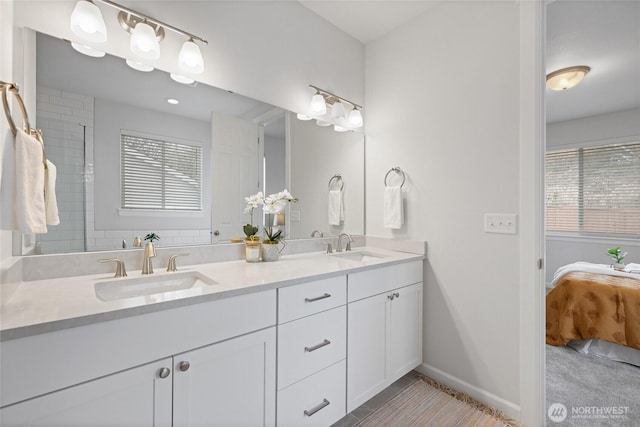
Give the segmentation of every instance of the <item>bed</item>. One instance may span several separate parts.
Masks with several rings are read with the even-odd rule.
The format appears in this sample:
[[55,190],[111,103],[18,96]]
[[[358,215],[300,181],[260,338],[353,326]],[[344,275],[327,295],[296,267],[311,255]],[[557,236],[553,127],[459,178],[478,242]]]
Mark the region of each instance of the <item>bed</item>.
[[546,343],[557,346],[569,345],[579,351],[606,357],[640,366],[640,264],[628,264],[624,271],[617,271],[606,265],[579,262],[562,267],[555,274],[551,289],[546,298]]

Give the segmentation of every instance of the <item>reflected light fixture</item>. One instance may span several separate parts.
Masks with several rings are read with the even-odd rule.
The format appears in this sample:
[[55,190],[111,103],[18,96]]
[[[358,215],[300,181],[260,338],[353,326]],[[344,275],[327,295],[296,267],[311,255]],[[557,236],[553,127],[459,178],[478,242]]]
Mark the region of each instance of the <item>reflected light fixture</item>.
[[298,113],[297,114],[297,119],[304,121],[307,121],[312,119],[313,118],[309,116],[304,114]]
[[[362,127],[363,125],[363,119],[361,111],[362,106],[318,87],[313,85],[308,85],[316,91],[311,100],[308,114],[298,114],[298,118],[304,121],[300,116],[316,119],[319,126],[328,126],[334,123],[334,130],[341,132]],[[345,103],[350,104],[352,108],[348,115],[346,114]],[[331,106],[330,118],[324,115],[327,114],[327,105]]]
[[104,57],[105,56],[105,52],[95,49],[91,47],[74,42],[71,42],[71,46],[77,51],[85,55],[98,58],[100,57]]
[[196,81],[195,80],[189,77],[172,73],[170,73],[170,78],[175,81],[182,84],[192,84]]
[[126,64],[133,69],[143,72],[150,72],[154,70],[154,67],[151,66],[146,64],[128,59],[126,59]]
[[167,101],[170,104],[175,105],[179,104],[179,100],[178,100],[174,98],[168,98]]
[[70,19],[70,28],[73,33],[84,40],[96,43],[104,43],[107,39],[106,26],[100,9],[91,1],[87,0],[79,0],[76,4],[72,12]]
[[580,83],[586,74],[590,71],[590,67],[586,66],[571,66],[573,67],[564,68],[553,72],[547,75],[546,80],[548,88],[556,91],[569,89]]

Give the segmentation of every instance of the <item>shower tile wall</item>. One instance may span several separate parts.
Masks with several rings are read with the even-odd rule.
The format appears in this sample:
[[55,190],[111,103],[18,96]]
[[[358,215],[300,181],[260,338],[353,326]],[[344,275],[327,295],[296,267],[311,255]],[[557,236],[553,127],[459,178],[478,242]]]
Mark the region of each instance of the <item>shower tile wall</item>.
[[[149,230],[96,230],[94,211],[93,141],[94,129],[94,98],[56,89],[38,86],[37,93],[37,128],[42,129],[45,142],[47,157],[56,165],[57,171],[56,192],[61,223],[56,226],[48,226],[49,233],[36,236],[36,247],[34,252],[43,254],[117,249],[121,248],[123,239],[130,246],[135,236],[143,237]],[[211,243],[210,230],[179,230],[164,229],[158,230],[164,245],[205,244]],[[86,144],[83,144],[84,132],[82,125],[86,126]]]

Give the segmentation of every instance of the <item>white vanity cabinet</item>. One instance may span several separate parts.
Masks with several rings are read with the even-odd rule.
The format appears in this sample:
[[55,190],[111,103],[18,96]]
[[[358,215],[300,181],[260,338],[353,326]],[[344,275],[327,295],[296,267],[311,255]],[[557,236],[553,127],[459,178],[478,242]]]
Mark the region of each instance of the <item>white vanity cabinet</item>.
[[295,426],[329,426],[345,415],[346,383],[346,275],[278,289],[278,360],[277,423],[278,427]]
[[347,369],[347,413],[352,411],[395,381],[422,363],[422,261],[418,261],[374,269],[348,275],[348,346]]
[[275,426],[276,354],[276,290],[271,290],[110,321],[2,342],[2,392],[3,406],[0,410],[1,425],[82,426],[98,425],[121,426],[155,426],[226,425]]

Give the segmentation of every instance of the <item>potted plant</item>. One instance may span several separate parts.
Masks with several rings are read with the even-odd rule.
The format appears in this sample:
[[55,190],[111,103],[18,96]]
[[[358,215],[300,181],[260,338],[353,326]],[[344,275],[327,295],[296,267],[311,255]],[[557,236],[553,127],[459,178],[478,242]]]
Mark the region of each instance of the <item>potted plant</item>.
[[617,270],[624,270],[625,266],[626,265],[622,262],[628,252],[626,252],[622,253],[621,249],[618,245],[618,247],[607,249],[607,254],[616,262],[613,264],[613,268]]
[[248,262],[260,262],[260,239],[258,235],[259,228],[253,225],[253,211],[264,203],[264,198],[262,192],[258,192],[257,194],[244,198],[247,204],[245,208],[244,213],[250,214],[250,223],[243,226],[243,231],[245,234],[245,260]]
[[299,200],[293,197],[286,189],[281,192],[269,195],[264,200],[264,205],[263,209],[264,213],[268,215],[268,225],[265,227],[264,232],[266,237],[263,241],[262,252],[262,261],[277,261],[281,252],[285,245],[283,232],[278,221],[279,213],[283,211],[287,202],[296,202]]

